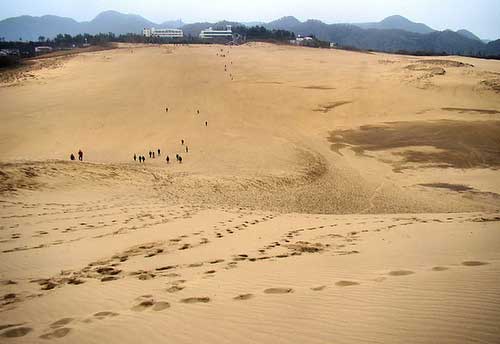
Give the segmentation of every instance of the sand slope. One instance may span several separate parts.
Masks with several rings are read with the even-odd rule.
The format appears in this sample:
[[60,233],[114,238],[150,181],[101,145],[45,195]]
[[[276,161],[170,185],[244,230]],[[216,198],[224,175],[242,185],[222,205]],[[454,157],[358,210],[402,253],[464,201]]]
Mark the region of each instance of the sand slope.
[[[500,62],[461,58],[423,58],[255,44],[237,47],[207,46],[124,46],[115,50],[80,54],[31,72],[33,77],[0,83],[0,343],[70,342],[75,343],[156,343],[334,343],[496,343],[500,337],[500,176],[500,97],[494,86],[500,77]],[[84,150],[86,162],[69,162],[69,154]],[[148,157],[144,165],[132,161],[133,153]],[[149,159],[148,151],[161,148],[161,158]],[[175,154],[182,154],[183,164],[175,163]],[[166,154],[174,161],[166,165]]]

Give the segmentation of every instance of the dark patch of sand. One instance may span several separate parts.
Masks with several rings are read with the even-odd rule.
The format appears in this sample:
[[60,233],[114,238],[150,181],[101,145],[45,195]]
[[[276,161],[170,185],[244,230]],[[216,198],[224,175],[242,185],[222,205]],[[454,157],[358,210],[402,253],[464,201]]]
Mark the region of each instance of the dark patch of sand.
[[[434,167],[473,168],[481,167],[486,168],[500,168],[500,121],[489,120],[481,121],[440,120],[433,121],[392,122],[379,125],[368,125],[362,126],[358,129],[338,130],[330,132],[329,140],[332,144],[331,149],[335,151],[348,147],[355,148],[359,151],[382,151],[392,149],[406,149],[394,154],[403,158],[402,164],[413,163],[430,164]],[[440,151],[419,150],[418,147],[434,147]]]

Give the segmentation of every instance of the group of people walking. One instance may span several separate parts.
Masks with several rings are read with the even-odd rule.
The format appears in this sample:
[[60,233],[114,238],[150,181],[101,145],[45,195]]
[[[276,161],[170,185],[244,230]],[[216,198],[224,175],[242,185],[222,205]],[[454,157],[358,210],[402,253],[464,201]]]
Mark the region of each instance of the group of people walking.
[[[149,151],[149,158],[151,159],[160,158],[161,154],[161,150],[159,147],[156,151],[152,150],[153,151]],[[143,163],[146,161],[146,157],[141,155],[134,154],[132,159],[136,162]],[[190,150],[186,144],[185,146],[185,142],[183,138],[181,141],[181,145],[186,147],[184,149],[187,154]],[[176,154],[176,160],[178,163],[182,163],[183,159],[181,155],[180,154]],[[170,162],[170,158],[168,154],[165,159],[167,164],[171,163]]]
[[[78,159],[79,161],[83,161],[83,151],[80,149],[78,152]],[[71,152],[70,159],[71,161],[75,161],[76,159],[75,155],[72,153]]]

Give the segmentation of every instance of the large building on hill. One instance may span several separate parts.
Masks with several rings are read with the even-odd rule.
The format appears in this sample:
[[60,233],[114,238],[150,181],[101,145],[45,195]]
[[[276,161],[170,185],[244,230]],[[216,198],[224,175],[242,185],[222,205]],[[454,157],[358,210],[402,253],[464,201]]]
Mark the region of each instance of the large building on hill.
[[181,38],[185,35],[183,35],[183,31],[180,29],[162,29],[148,28],[144,28],[143,30],[143,34],[145,37],[149,37],[170,38]]
[[201,31],[199,37],[203,39],[218,38],[232,38],[233,34],[231,25],[227,25],[225,30],[214,29],[211,27],[207,29]]

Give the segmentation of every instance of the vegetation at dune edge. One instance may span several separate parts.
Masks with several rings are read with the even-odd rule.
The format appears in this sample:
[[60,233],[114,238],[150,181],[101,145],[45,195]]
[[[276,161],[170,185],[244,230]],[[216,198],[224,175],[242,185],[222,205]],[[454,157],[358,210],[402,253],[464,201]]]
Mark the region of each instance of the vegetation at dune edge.
[[[48,38],[42,35],[39,36],[37,41],[10,41],[0,40],[0,49],[18,49],[22,57],[31,57],[36,56],[35,48],[41,46],[48,46],[54,49],[67,49],[90,46],[95,46],[110,47],[110,43],[135,43],[168,44],[199,44],[226,43],[228,39],[218,40],[204,40],[190,34],[182,38],[174,38],[146,37],[141,34],[130,33],[117,35],[111,32],[107,33],[101,33],[93,35],[88,33],[72,35],[68,34],[59,34],[53,38]],[[267,29],[262,26],[249,27],[241,26],[233,27],[233,32],[236,40],[240,43],[251,41],[261,41],[277,43],[286,42],[295,38],[295,33],[285,30],[274,30]],[[0,66],[7,66],[17,61],[6,61],[1,60]],[[323,42],[323,44],[318,44],[315,46],[325,46],[329,43]]]

